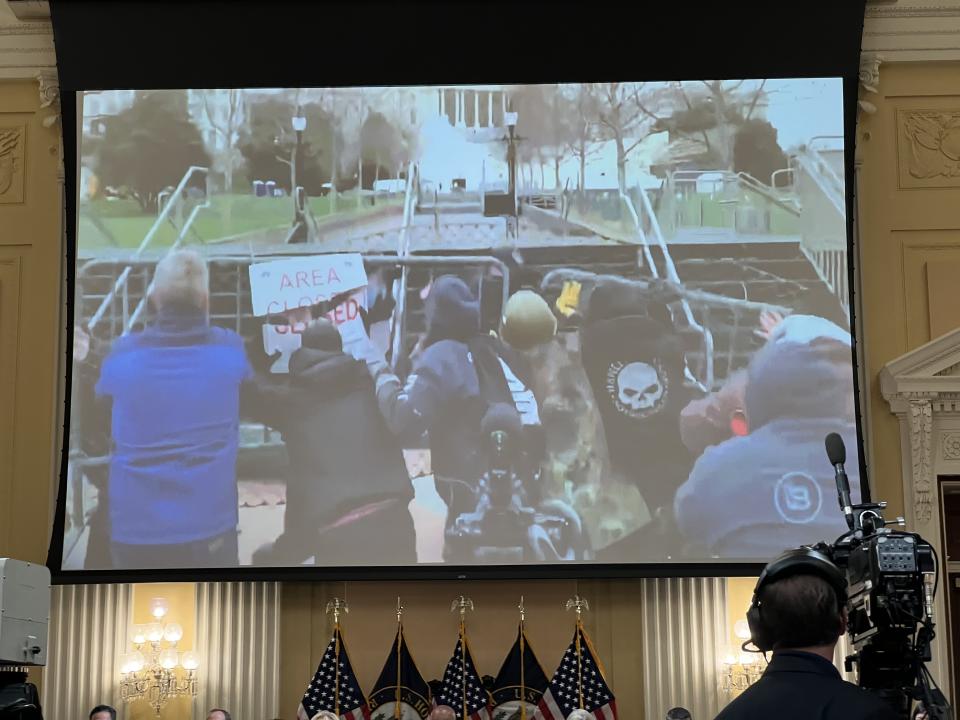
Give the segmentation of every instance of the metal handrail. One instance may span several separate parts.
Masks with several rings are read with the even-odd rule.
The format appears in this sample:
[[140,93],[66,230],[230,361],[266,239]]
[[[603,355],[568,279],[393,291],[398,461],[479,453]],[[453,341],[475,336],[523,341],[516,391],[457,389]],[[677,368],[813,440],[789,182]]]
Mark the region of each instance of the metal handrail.
[[[124,318],[124,324],[123,335],[129,334],[131,330],[145,310],[148,302],[151,291],[154,285],[154,280],[152,279],[145,292],[135,308],[132,314]],[[202,210],[210,207],[209,194],[207,194],[207,201],[194,207],[187,221],[184,225],[168,252],[171,252],[180,246],[188,229],[190,229],[197,215]],[[123,292],[126,299],[126,285]]]
[[761,195],[778,206],[794,215],[799,217],[801,211],[796,204],[786,201],[777,195],[775,191],[748,173],[740,172],[735,176],[739,184]]
[[[704,381],[698,381],[704,390],[712,390],[714,382],[714,343],[712,332],[697,321],[687,299],[683,298],[680,303],[687,325],[701,336],[704,350]],[[682,286],[676,267],[663,236],[660,225],[646,192],[643,188],[639,188],[639,193],[644,211],[649,216],[654,237],[660,249],[664,259],[666,278],[677,285]],[[642,229],[642,224],[630,198],[626,196],[622,196],[631,210],[631,214],[637,223],[637,228],[640,234],[644,236],[644,244],[646,245],[645,236]],[[651,264],[655,273],[655,265]]]
[[[776,179],[782,172],[783,174],[790,173],[795,175],[796,171],[795,168],[787,167],[774,171],[771,175],[771,180],[770,185],[772,189],[777,190]],[[796,181],[791,177],[790,186]]]
[[[402,223],[398,238],[398,257],[403,258],[409,257],[410,251],[410,236],[409,229],[413,223],[420,194],[419,181],[419,165],[411,162],[408,166],[407,182]],[[406,300],[408,281],[408,267],[404,266],[402,270],[399,285],[395,299],[396,307],[392,328],[393,335],[391,347],[391,357],[394,364],[401,353],[406,309]]]
[[[128,259],[133,260],[137,259],[149,245],[161,225],[168,219],[177,198],[181,198],[188,182],[195,172],[207,173],[209,181],[209,168],[198,166],[190,166],[173,192],[172,200],[168,201],[135,251]],[[87,330],[92,331],[102,318],[118,293],[125,287],[131,273],[131,266],[128,266],[118,277],[112,289],[104,298],[97,310],[91,318],[87,325]],[[207,194],[209,203],[209,187]]]
[[623,193],[620,193],[621,200],[630,213],[636,231],[640,239],[643,254],[651,273],[655,278],[659,278],[659,270],[657,268],[638,214],[630,198]]
[[819,155],[817,151],[810,149],[805,153],[797,154],[797,159],[801,166],[821,189],[829,201],[841,215],[845,215],[845,184]]

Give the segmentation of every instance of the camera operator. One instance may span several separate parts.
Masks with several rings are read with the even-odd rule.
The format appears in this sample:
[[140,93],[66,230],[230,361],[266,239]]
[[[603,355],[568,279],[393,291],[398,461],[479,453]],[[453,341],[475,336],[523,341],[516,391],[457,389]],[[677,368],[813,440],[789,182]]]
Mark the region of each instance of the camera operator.
[[808,548],[788,552],[768,565],[759,579],[748,615],[752,643],[760,650],[774,652],[763,676],[717,716],[717,720],[776,717],[780,720],[895,720],[899,717],[892,707],[873,694],[844,681],[832,661],[838,640],[846,631],[846,577],[826,556]]

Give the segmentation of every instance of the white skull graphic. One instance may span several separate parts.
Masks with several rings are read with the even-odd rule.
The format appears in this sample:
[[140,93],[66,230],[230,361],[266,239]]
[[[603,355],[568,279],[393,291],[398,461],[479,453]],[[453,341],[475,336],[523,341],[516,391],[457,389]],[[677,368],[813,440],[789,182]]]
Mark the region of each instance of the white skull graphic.
[[664,387],[660,379],[656,368],[649,364],[637,361],[629,363],[622,368],[616,377],[617,397],[620,404],[628,413],[639,415],[648,414],[660,401],[664,393]]

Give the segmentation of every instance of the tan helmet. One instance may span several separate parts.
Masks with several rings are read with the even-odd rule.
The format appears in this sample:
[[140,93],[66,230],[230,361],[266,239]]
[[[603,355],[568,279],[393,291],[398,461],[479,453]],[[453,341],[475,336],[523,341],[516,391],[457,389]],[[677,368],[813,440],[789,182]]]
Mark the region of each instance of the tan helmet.
[[557,320],[546,301],[538,294],[529,290],[520,290],[510,297],[504,309],[504,317],[501,335],[504,341],[519,350],[527,350],[550,341],[557,332]]

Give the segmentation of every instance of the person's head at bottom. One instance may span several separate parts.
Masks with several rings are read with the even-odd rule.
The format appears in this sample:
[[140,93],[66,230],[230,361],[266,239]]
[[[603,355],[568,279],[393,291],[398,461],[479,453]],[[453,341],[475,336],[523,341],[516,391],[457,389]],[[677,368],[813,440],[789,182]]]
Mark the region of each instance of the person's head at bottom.
[[194,250],[176,250],[169,253],[157,263],[152,284],[149,292],[150,302],[159,313],[192,314],[196,313],[207,314],[209,307],[209,275],[206,261]]
[[676,707],[669,710],[666,715],[666,720],[691,720],[692,718],[691,714],[687,709],[680,707]]
[[117,716],[117,712],[113,707],[106,705],[98,705],[92,709],[89,715],[89,720],[116,720]]
[[843,606],[846,598],[839,596],[837,586],[818,574],[801,570],[778,579],[760,588],[756,596],[756,613],[751,621],[752,637],[758,648],[765,651],[797,651],[818,655],[832,662],[837,641],[846,631],[846,613]]
[[231,716],[229,712],[223,709],[218,708],[214,708],[209,711],[207,716],[207,720],[232,720]]

